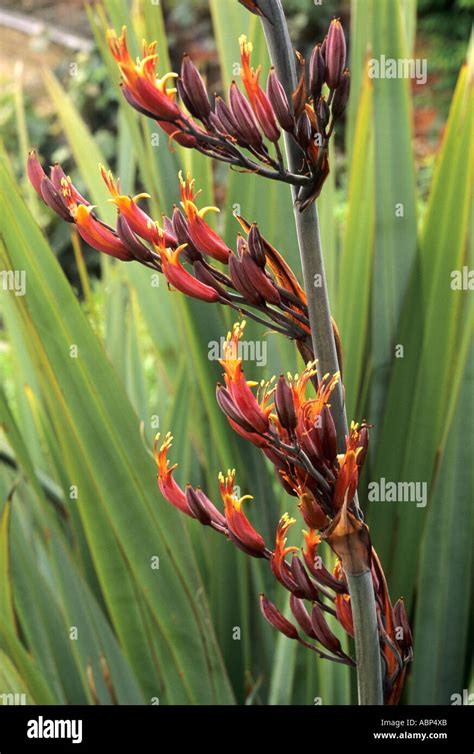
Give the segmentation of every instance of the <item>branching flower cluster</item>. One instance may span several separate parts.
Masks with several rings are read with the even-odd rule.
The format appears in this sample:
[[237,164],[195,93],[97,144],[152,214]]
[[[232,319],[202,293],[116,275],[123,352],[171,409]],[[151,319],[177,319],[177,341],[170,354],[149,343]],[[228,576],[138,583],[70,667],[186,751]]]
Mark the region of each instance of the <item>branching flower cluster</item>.
[[[274,466],[275,472],[286,492],[298,499],[297,507],[305,525],[303,549],[287,545],[287,533],[297,520],[285,513],[277,527],[275,544],[271,548],[251,523],[243,510],[243,503],[252,496],[238,497],[235,492],[235,470],[219,477],[224,513],[199,489],[187,484],[185,491],[175,482],[168,456],[173,438],[168,434],[160,446],[158,437],[155,446],[159,486],[164,497],[183,513],[222,534],[247,555],[268,560],[274,576],[290,593],[290,607],[296,623],[290,621],[262,594],[261,607],[266,620],[277,630],[318,653],[319,657],[350,665],[355,664],[329,626],[326,617],[334,616],[349,635],[355,636],[344,564],[363,569],[369,562],[375,591],[382,660],[385,673],[385,699],[388,704],[396,704],[402,688],[407,665],[411,659],[411,635],[402,600],[392,606],[380,561],[371,545],[367,526],[358,519],[352,503],[368,448],[369,432],[366,424],[352,424],[343,455],[337,453],[335,426],[330,411],[330,398],[340,375],[327,376],[314,389],[315,363],[309,363],[301,374],[260,383],[255,394],[244,373],[237,348],[245,327],[237,323],[226,339],[222,363],[225,385],[217,385],[217,402],[234,430],[261,450]],[[317,550],[321,540],[325,540],[339,557],[332,573],[324,564]],[[309,613],[305,601],[312,607]]]
[[[127,101],[139,112],[153,119],[175,142],[239,169],[291,184],[299,188],[298,201],[301,212],[318,197],[329,171],[328,147],[335,123],[345,110],[349,95],[350,80],[349,71],[345,68],[346,50],[345,38],[339,21],[334,21],[323,43],[314,47],[308,71],[303,58],[299,56],[300,78],[290,104],[285,91],[273,68],[269,72],[265,91],[260,83],[261,65],[255,70],[251,65],[252,46],[244,35],[240,38],[241,64],[241,77],[247,97],[235,81],[231,82],[227,102],[217,94],[212,104],[202,76],[188,55],[184,55],[180,73],[169,72],[159,79],[156,74],[159,57],[156,52],[156,43],[143,45],[143,58],[134,62],[128,50],[125,27],[119,37],[113,30],[108,33],[109,46],[122,74],[122,92]],[[285,166],[280,145],[282,130],[290,134],[301,152],[301,167],[297,174],[289,172]],[[328,84],[329,92],[327,99],[321,94],[324,83]],[[177,93],[184,108],[177,101]]]

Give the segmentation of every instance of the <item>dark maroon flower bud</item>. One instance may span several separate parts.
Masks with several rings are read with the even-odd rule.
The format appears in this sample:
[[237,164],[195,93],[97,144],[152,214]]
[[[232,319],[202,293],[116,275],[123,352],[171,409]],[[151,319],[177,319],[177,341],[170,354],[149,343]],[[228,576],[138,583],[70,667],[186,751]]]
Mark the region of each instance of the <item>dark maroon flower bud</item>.
[[225,517],[215,506],[212,502],[199,487],[195,489],[195,493],[201,504],[207,511],[211,517],[213,523],[227,530],[227,522]]
[[152,253],[132,231],[124,216],[119,212],[117,219],[117,227],[116,225],[117,234],[120,239],[127,247],[136,260],[147,262],[153,259]]
[[258,87],[252,102],[252,106],[258,122],[265,136],[270,142],[275,143],[279,141],[281,134],[280,130],[277,124],[276,115],[274,111],[269,98],[262,88]]
[[277,383],[275,393],[275,407],[279,421],[283,428],[291,432],[296,428],[297,419],[294,404],[293,393],[284,376],[285,375],[281,375]]
[[225,415],[243,429],[247,432],[255,432],[254,428],[243,416],[238,408],[235,404],[228,390],[219,383],[216,388],[216,399],[219,406]]
[[308,550],[304,550],[303,553],[306,566],[318,584],[329,587],[334,591],[341,594],[349,592],[345,580],[339,580],[327,569],[319,555],[315,556],[314,561]]
[[237,252],[239,259],[241,259],[243,254],[247,249],[247,244],[244,239],[242,235],[243,234],[238,233],[236,247],[237,245]]
[[326,74],[326,81],[330,89],[335,89],[339,86],[346,63],[346,44],[344,32],[341,24],[338,19],[334,19],[330,25],[327,39],[325,52]]
[[187,54],[183,55],[181,70],[181,75],[177,82],[179,94],[191,115],[203,121],[207,120],[211,112],[211,106],[206,88],[203,80],[198,70],[195,65]]
[[185,249],[183,251],[183,256],[185,260],[194,263],[194,262],[202,259],[202,255],[193,243],[189,235],[187,221],[179,207],[175,206],[173,211],[172,222],[172,232],[175,237],[178,244],[180,245],[187,244]]
[[266,265],[266,255],[264,249],[260,232],[257,225],[254,223],[250,228],[248,235],[247,241],[249,253],[256,263],[261,269],[264,269]]
[[187,221],[179,207],[175,206],[173,210],[172,221],[173,231],[179,244],[189,243],[190,240],[187,228]]
[[229,135],[228,129],[225,129],[222,123],[218,117],[215,112],[211,112],[209,119],[209,123],[213,130],[215,132],[222,135]]
[[297,640],[299,639],[298,633],[294,625],[290,623],[276,607],[276,606],[267,599],[262,593],[260,596],[260,604],[262,612],[266,620],[277,630],[289,638]]
[[222,132],[235,138],[240,146],[245,146],[246,142],[237,122],[231,110],[220,96],[216,96],[215,101],[215,112],[214,117],[212,120],[214,124],[216,119],[220,125]]
[[178,245],[171,218],[164,214],[162,216],[163,225],[163,229],[165,233],[166,241],[167,245],[174,246]]
[[321,45],[321,50],[320,48],[321,55],[324,61],[326,58],[326,53],[327,39],[327,35],[326,35]]
[[319,440],[322,453],[324,457],[331,467],[335,463],[337,455],[337,435],[335,425],[330,410],[326,404],[322,409],[316,423],[315,427]]
[[303,111],[298,118],[296,126],[296,137],[300,145],[305,149],[311,144],[313,139],[313,135],[311,123],[307,113]]
[[340,641],[332,632],[329,627],[321,609],[317,604],[314,604],[311,616],[312,627],[318,641],[330,651],[336,654],[338,654],[342,652]]
[[270,564],[274,575],[281,584],[289,591],[299,597],[304,598],[304,593],[300,589],[293,577],[290,566],[288,564],[285,560],[282,561],[273,554],[270,560]]
[[331,109],[334,120],[337,120],[342,115],[346,108],[349,99],[350,89],[350,70],[345,69],[339,86],[336,91],[334,96]]
[[206,525],[216,524],[226,530],[227,526],[226,519],[218,510],[207,496],[199,488],[195,489],[189,483],[185,490],[186,500],[191,511],[194,516],[201,524]]
[[317,103],[321,95],[322,88],[325,80],[325,72],[326,74],[325,62],[321,53],[321,45],[319,44],[314,47],[311,57],[309,69],[309,87],[315,103]]
[[316,107],[316,112],[318,123],[318,129],[320,133],[325,134],[329,122],[330,116],[330,110],[326,100],[323,96],[318,101]]
[[31,150],[28,155],[27,166],[27,174],[30,182],[41,199],[44,201],[41,189],[41,185],[43,178],[47,178],[47,177],[39,161],[35,150]]
[[222,298],[228,299],[229,295],[225,289],[221,286],[212,273],[205,265],[202,261],[198,259],[193,264],[195,276],[199,281],[215,289]]
[[203,525],[210,525],[212,520],[210,515],[202,504],[195,491],[190,484],[187,484],[185,492],[186,500],[189,508],[193,516]]
[[290,133],[294,132],[295,123],[294,118],[285,89],[277,77],[275,70],[272,68],[270,71],[267,82],[267,95],[280,126],[286,131]]
[[242,268],[242,263],[235,254],[229,255],[229,271],[232,282],[236,290],[250,303],[257,306],[262,305],[262,298],[255,288],[253,286],[250,280],[248,280]]
[[251,107],[249,103],[234,81],[231,85],[229,98],[231,109],[240,131],[245,140],[247,145],[257,150],[261,149],[263,143],[261,134],[258,127]]
[[363,425],[360,430],[358,442],[357,447],[362,449],[357,453],[357,463],[360,469],[363,466],[367,453],[369,441],[369,430],[367,426]]
[[64,199],[60,193],[55,189],[51,180],[46,175],[42,178],[41,185],[41,195],[45,203],[59,215],[62,219],[72,223],[74,221],[71,215]]
[[304,598],[311,601],[315,601],[319,599],[319,595],[317,589],[309,577],[301,561],[298,556],[294,554],[291,561],[291,572],[294,579]]
[[316,640],[316,635],[313,629],[311,619],[303,601],[292,594],[290,596],[290,608],[296,620],[300,627],[307,636]]
[[246,248],[241,258],[241,269],[246,279],[267,303],[275,305],[279,304],[281,300],[280,294],[271,280],[264,271],[256,263],[249,253],[246,246]]

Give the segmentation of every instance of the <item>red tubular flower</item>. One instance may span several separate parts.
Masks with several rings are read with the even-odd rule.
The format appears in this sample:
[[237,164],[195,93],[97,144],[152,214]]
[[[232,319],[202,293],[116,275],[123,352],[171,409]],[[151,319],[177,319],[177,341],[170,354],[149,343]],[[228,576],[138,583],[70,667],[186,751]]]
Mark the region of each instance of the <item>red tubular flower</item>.
[[271,103],[267,95],[259,84],[259,78],[261,71],[261,64],[255,71],[250,64],[250,58],[253,48],[252,44],[248,42],[246,36],[242,35],[239,39],[242,68],[242,79],[253,110],[260,125],[267,139],[272,142],[277,142],[280,137],[280,131],[277,125],[275,114]]
[[[338,620],[345,630],[350,636],[354,637],[354,629],[349,594],[347,593],[337,593],[335,603],[336,614]],[[342,582],[344,575],[342,563],[338,560],[334,569],[334,576],[338,582]]]
[[348,594],[337,593],[335,603],[336,615],[338,620],[344,629],[350,636],[354,637],[355,633],[353,624],[352,613],[350,605],[350,598]]
[[[38,195],[42,201],[64,220],[68,222],[74,222],[63,195],[62,189],[56,185],[45,173],[39,161],[35,150],[31,150],[28,155],[27,166],[27,174],[30,182]],[[75,194],[80,195],[73,188],[71,183],[71,189]]]
[[155,437],[154,451],[155,459],[158,469],[158,481],[159,487],[165,499],[182,512],[195,519],[195,517],[188,504],[185,493],[176,482],[173,477],[173,472],[177,465],[169,466],[168,453],[172,445],[173,436],[169,432],[165,437],[164,441],[158,449],[159,435]]
[[267,404],[268,390],[264,391],[262,402],[258,402],[245,378],[242,366],[242,360],[238,355],[238,347],[245,328],[245,322],[235,324],[232,332],[228,334],[224,346],[224,357],[220,362],[224,369],[226,386],[240,413],[250,425],[254,427],[256,433],[264,433],[268,431],[269,425],[269,416],[272,406]]
[[175,88],[167,89],[170,80],[177,77],[177,73],[169,72],[161,80],[156,77],[156,68],[159,57],[156,53],[156,41],[149,45],[144,42],[143,59],[134,63],[128,50],[126,36],[127,31],[125,25],[119,38],[114,30],[108,30],[107,35],[108,43],[113,56],[118,64],[124,81],[124,88],[130,92],[133,98],[142,108],[151,113],[159,120],[174,121],[182,114],[175,102]]
[[294,518],[290,518],[286,512],[281,518],[278,524],[277,528],[275,549],[271,556],[270,561],[272,571],[275,576],[285,588],[292,592],[298,592],[297,584],[292,575],[290,567],[285,560],[286,556],[290,553],[298,551],[298,548],[293,546],[286,546],[288,529],[296,522]]
[[169,284],[183,293],[192,297],[209,303],[218,301],[220,298],[219,293],[213,288],[201,282],[191,275],[183,266],[180,262],[179,258],[186,246],[185,243],[173,250],[167,248],[164,233],[158,228],[158,243],[154,243],[154,247],[160,258],[163,272]]
[[350,436],[346,439],[346,453],[338,457],[339,463],[339,472],[333,498],[333,504],[336,511],[341,508],[346,498],[348,503],[351,503],[357,488],[359,473],[359,469],[366,454],[368,441],[368,436],[367,429],[364,425],[361,427],[353,422],[351,426]]
[[321,558],[317,554],[317,548],[321,541],[321,537],[313,528],[308,531],[303,531],[303,535],[305,540],[305,546],[303,550],[303,555],[305,563],[308,569],[317,582],[330,588],[337,593],[347,593],[347,586],[344,580],[340,580],[330,573],[323,563]]
[[205,222],[204,217],[207,212],[212,211],[220,211],[214,207],[205,207],[198,211],[195,200],[200,192],[194,193],[194,188],[195,182],[188,173],[186,180],[184,180],[180,172],[180,178],[182,205],[188,221],[188,232],[191,240],[198,250],[206,254],[223,263],[227,263],[231,251],[214,230]]
[[[104,166],[100,165],[99,168],[103,179],[119,212],[124,216],[131,229],[142,238],[150,242],[156,241],[156,230],[155,223],[149,215],[138,206],[137,201],[141,198],[149,198],[149,195],[145,193],[139,194],[134,197],[120,194],[120,179],[114,180],[111,170],[107,172]],[[165,233],[165,240],[167,245],[176,245],[176,238],[168,233]]]
[[200,130],[180,109],[175,101],[176,88],[168,88],[168,83],[179,75],[173,72],[166,73],[161,79],[156,77],[156,68],[159,57],[156,53],[156,42],[148,44],[144,41],[143,50],[143,59],[134,63],[127,48],[126,27],[123,27],[119,38],[114,30],[108,30],[107,37],[110,50],[120,69],[123,78],[122,93],[129,104],[143,114],[149,117],[155,118],[159,126],[173,139],[183,146],[190,148],[197,146],[196,137],[183,132],[183,126],[187,123]]
[[316,500],[314,495],[309,491],[302,488],[299,494],[299,508],[306,525],[313,529],[323,529],[327,523],[327,516]]
[[92,213],[94,209],[92,205],[87,206],[76,203],[75,194],[69,179],[63,179],[63,193],[66,203],[80,235],[91,246],[101,252],[114,257],[122,261],[130,261],[134,260],[134,256],[112,228],[97,220]]
[[264,557],[266,550],[265,542],[262,537],[251,524],[243,512],[242,507],[242,503],[248,499],[252,499],[252,496],[247,495],[238,499],[234,493],[235,471],[228,471],[227,475],[224,479],[223,473],[219,475],[220,488],[225,510],[225,516],[229,533],[229,537],[237,547],[253,557]]

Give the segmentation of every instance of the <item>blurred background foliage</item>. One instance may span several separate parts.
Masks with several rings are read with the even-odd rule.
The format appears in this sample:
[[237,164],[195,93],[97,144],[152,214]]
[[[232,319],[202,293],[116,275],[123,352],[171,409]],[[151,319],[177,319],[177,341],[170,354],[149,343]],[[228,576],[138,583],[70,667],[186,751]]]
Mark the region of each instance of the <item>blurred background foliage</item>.
[[[258,593],[263,590],[283,607],[287,601],[260,562],[251,562],[219,538],[177,515],[160,497],[149,452],[156,428],[174,433],[178,480],[199,484],[217,498],[217,471],[235,466],[242,494],[253,493],[249,517],[270,542],[280,514],[293,508],[259,454],[238,439],[217,410],[213,394],[220,367],[207,359],[210,340],[219,340],[232,322],[228,314],[152,285],[146,270],[100,258],[37,201],[25,178],[26,151],[33,144],[48,164],[58,159],[109,221],[114,214],[96,167],[99,161],[112,167],[129,193],[148,190],[156,218],[178,200],[178,168],[191,168],[206,203],[222,207],[216,225],[232,246],[237,228],[231,212],[237,204],[300,273],[288,188],[213,167],[198,155],[150,141],[155,128],[121,101],[117,73],[104,39],[105,28],[126,23],[136,52],[143,36],[159,40],[160,70],[178,69],[182,52],[189,51],[215,91],[228,84],[239,61],[237,38],[243,31],[252,39],[266,75],[268,64],[259,23],[233,0],[162,0],[158,3],[105,0],[97,5],[26,0],[4,3],[1,53],[1,268],[26,271],[27,296],[1,290],[0,497],[0,693],[26,693],[29,703],[316,703],[353,704],[355,676],[346,668],[319,662],[265,625],[258,610]],[[338,132],[331,174],[319,203],[331,301],[344,340],[348,415],[375,424],[361,499],[394,597],[405,596],[415,634],[415,654],[404,702],[445,704],[470,683],[473,498],[473,293],[450,290],[450,272],[472,267],[473,63],[460,74],[468,47],[474,0],[333,0],[316,7],[305,0],[284,2],[295,46],[306,56],[336,14],[348,29],[353,89],[345,125]],[[427,58],[429,82],[367,80],[364,73],[368,50],[375,56]],[[429,505],[366,503],[368,482],[380,479],[428,482]],[[247,338],[268,341],[268,365],[246,367],[252,379],[301,368],[292,345],[249,324]],[[394,359],[395,345],[404,345],[404,359]],[[392,209],[401,202],[404,208],[403,220]]]

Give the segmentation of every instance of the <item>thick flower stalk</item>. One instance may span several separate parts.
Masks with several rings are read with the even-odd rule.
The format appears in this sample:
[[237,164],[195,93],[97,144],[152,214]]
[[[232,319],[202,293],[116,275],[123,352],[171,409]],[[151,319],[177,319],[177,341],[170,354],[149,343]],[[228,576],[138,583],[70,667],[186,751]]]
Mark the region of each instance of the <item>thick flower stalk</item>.
[[[141,113],[153,119],[174,141],[187,148],[193,148],[206,155],[240,169],[257,173],[265,177],[286,182],[299,188],[299,206],[302,211],[318,197],[329,171],[328,145],[336,121],[344,111],[349,96],[349,73],[344,69],[345,51],[341,72],[334,70],[331,57],[326,64],[324,44],[315,48],[308,68],[300,55],[300,79],[290,104],[274,69],[269,70],[265,90],[260,83],[262,65],[254,69],[251,64],[252,45],[245,36],[240,36],[241,78],[247,97],[234,80],[230,86],[227,102],[219,95],[215,95],[212,103],[201,75],[188,55],[184,55],[180,73],[167,72],[160,79],[156,73],[159,57],[156,53],[156,43],[143,45],[143,58],[133,62],[127,46],[126,27],[119,36],[113,29],[108,32],[109,47],[122,75],[122,92],[128,103]],[[301,166],[297,172],[290,172],[285,165],[280,144],[283,131],[289,134],[300,150]],[[330,87],[328,100],[322,94],[322,86],[326,78]],[[310,83],[309,90],[305,82],[308,76]]]
[[[333,616],[347,634],[354,637],[354,626],[346,573],[346,569],[370,572],[375,592],[385,703],[396,704],[401,692],[407,665],[412,657],[411,636],[402,600],[392,606],[382,568],[371,543],[367,526],[356,517],[353,506],[360,471],[366,456],[370,432],[366,424],[352,424],[343,455],[337,453],[336,434],[330,411],[331,396],[340,375],[327,376],[315,387],[313,382],[316,372],[314,363],[309,363],[300,375],[283,377],[259,383],[256,392],[244,374],[238,347],[246,323],[237,323],[227,337],[221,362],[224,372],[224,384],[217,385],[217,402],[234,430],[261,450],[273,465],[277,476],[286,492],[298,499],[295,506],[305,526],[303,548],[287,546],[287,534],[297,520],[286,513],[278,523],[274,546],[267,544],[244,512],[242,504],[252,496],[237,497],[234,491],[235,471],[219,475],[223,512],[200,490],[188,484],[184,491],[175,481],[168,457],[172,439],[169,434],[160,446],[158,436],[155,445],[159,487],[164,497],[182,512],[224,535],[238,548],[250,556],[268,560],[274,578],[290,593],[290,606],[295,622],[290,621],[262,594],[261,607],[264,617],[276,630],[317,652],[320,657],[352,666],[357,663],[343,650],[340,640],[329,627],[326,616]],[[332,573],[322,561],[318,548],[321,541],[326,541],[338,557]]]

